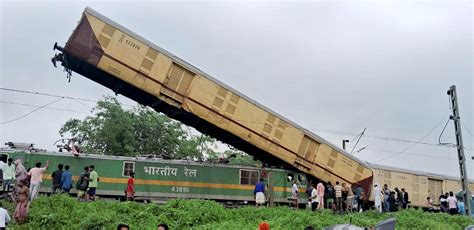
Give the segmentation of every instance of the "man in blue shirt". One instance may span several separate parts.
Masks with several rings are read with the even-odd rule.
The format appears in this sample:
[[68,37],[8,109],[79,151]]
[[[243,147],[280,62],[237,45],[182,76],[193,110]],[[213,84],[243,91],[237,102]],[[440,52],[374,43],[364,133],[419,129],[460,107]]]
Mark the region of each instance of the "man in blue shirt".
[[256,206],[263,205],[265,202],[265,196],[264,191],[265,193],[265,188],[264,179],[262,178],[260,178],[260,180],[255,186],[254,192],[255,196]]
[[72,174],[69,170],[69,165],[66,165],[65,167],[65,171],[62,173],[61,178],[61,188],[63,192],[68,193],[72,187]]

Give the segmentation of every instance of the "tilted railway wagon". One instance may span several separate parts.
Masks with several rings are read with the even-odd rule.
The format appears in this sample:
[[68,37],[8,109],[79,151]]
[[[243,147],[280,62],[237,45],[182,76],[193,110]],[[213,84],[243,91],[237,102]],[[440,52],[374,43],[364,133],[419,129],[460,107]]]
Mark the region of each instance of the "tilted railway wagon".
[[[199,163],[180,160],[168,160],[140,157],[121,157],[90,154],[75,157],[68,153],[55,153],[51,152],[37,153],[32,153],[24,151],[0,151],[1,161],[6,162],[7,158],[22,159],[27,169],[33,167],[37,161],[44,163],[49,160],[49,167],[43,177],[41,192],[51,192],[51,173],[57,169],[57,164],[70,165],[73,176],[74,186],[85,166],[94,165],[100,177],[99,186],[96,193],[100,196],[111,197],[123,197],[128,178],[129,172],[135,172],[135,183],[136,195],[139,199],[162,200],[177,198],[188,198],[211,199],[219,201],[246,202],[254,202],[253,191],[256,183],[262,175],[262,168],[221,164]],[[264,172],[267,186],[267,198],[272,200],[276,203],[288,203],[287,198],[291,196],[291,187],[292,183],[288,180],[288,176],[298,179],[302,194],[306,185],[306,179],[304,173],[287,170],[266,168]],[[71,193],[77,193],[74,188]],[[306,199],[302,195],[301,200]]]
[[64,47],[54,46],[62,52],[54,57],[52,61],[61,61],[63,66],[109,88],[118,94],[122,94],[144,105],[149,106],[200,131],[242,150],[262,161],[274,165],[286,165],[306,173],[323,181],[354,183],[361,184],[367,193],[372,187],[372,171],[369,165],[332,144],[253,100],[172,54],[87,7],[79,23]]

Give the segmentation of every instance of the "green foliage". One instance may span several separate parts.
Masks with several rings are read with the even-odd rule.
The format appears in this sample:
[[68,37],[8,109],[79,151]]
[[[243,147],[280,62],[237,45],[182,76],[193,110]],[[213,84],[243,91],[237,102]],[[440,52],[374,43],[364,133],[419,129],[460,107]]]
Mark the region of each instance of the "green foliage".
[[[72,198],[65,195],[57,195],[50,197],[41,196],[33,202],[30,212],[28,223],[21,226],[11,225],[15,229],[71,229],[114,229],[120,222],[130,225],[131,229],[155,229],[159,223],[167,223],[171,229],[255,229],[260,222],[265,221],[269,223],[272,229],[302,229],[307,226],[311,225],[317,229],[321,229],[330,225],[353,222],[351,223],[361,227],[375,226],[380,221],[393,216],[397,219],[396,229],[463,229],[467,226],[474,224],[474,219],[463,216],[452,216],[442,213],[428,213],[413,209],[405,210],[395,213],[379,213],[374,211],[341,215],[337,215],[328,210],[313,212],[306,210],[294,210],[287,207],[257,208],[250,206],[232,209],[226,209],[221,205],[213,201],[201,200],[172,200],[163,205],[128,202],[97,201],[91,203],[79,202]],[[12,206],[4,205],[13,213]]]

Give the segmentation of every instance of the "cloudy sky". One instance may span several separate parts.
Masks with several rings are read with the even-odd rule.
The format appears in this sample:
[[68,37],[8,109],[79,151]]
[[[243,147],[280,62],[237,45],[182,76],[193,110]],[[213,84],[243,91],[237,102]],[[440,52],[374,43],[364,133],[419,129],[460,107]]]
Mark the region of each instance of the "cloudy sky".
[[[437,146],[439,137],[450,113],[446,92],[450,85],[457,85],[470,178],[474,178],[473,153],[474,124],[473,113],[473,43],[472,1],[378,1],[276,1],[179,2],[68,2],[15,2],[1,1],[1,10],[0,142],[14,141],[35,143],[39,148],[55,150],[53,144],[59,137],[58,130],[64,122],[71,118],[83,118],[89,114],[93,102],[64,99],[54,102],[58,98],[9,91],[4,89],[12,89],[99,100],[103,95],[112,95],[112,91],[74,73],[70,84],[61,68],[53,68],[50,59],[54,54],[52,46],[56,41],[64,45],[77,23],[85,7],[89,6],[124,26],[148,39],[238,90],[333,143],[340,146],[342,139],[350,139],[349,152],[355,143],[356,134],[367,129],[354,151],[367,147],[354,155],[369,162],[457,176],[459,172],[454,148]],[[441,138],[442,142],[454,143],[453,126],[451,121]],[[121,103],[135,105],[133,101],[119,96]],[[34,109],[52,102],[53,103],[22,118]]]

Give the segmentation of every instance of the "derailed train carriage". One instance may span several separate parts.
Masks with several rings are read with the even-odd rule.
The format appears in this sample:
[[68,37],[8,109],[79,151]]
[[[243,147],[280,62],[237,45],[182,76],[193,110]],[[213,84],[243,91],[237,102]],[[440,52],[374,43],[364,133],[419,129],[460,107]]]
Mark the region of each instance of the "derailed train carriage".
[[373,175],[369,165],[341,149],[214,78],[208,74],[89,8],[86,8],[79,23],[64,47],[54,46],[62,52],[53,57],[53,62],[60,61],[67,70],[76,72],[121,94],[195,128],[200,131],[252,155],[261,161],[276,166],[283,166],[289,169],[296,169],[322,181],[327,181],[361,185],[367,193],[371,190]]
[[[254,199],[253,189],[259,178],[265,178],[267,186],[267,201],[277,203],[288,203],[287,197],[291,196],[291,182],[288,177],[295,178],[300,186],[302,195],[301,202],[305,199],[303,190],[306,186],[306,178],[304,173],[288,170],[269,168],[262,168],[212,163],[201,163],[183,160],[167,160],[154,158],[109,156],[90,154],[83,154],[78,158],[69,153],[53,152],[43,152],[39,153],[26,151],[9,151],[0,151],[0,160],[6,162],[8,158],[21,159],[27,169],[35,166],[36,161],[45,163],[48,159],[50,165],[43,177],[43,181],[40,191],[46,193],[51,192],[51,174],[57,169],[57,164],[70,165],[73,176],[74,188],[77,181],[85,166],[94,165],[100,177],[99,186],[97,190],[97,196],[113,198],[124,197],[124,192],[130,172],[135,172],[135,184],[136,196],[138,200],[146,200],[163,201],[168,199],[183,198],[209,199],[236,204],[253,203]],[[76,189],[72,188],[71,193],[77,193]]]

